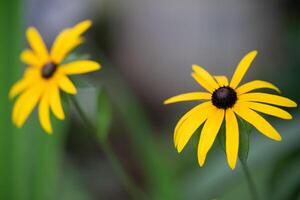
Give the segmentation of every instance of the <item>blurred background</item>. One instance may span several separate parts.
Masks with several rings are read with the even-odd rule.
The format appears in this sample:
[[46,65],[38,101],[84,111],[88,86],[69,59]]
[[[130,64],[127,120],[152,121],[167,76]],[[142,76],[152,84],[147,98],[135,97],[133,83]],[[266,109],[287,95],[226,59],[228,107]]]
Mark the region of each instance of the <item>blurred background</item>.
[[[225,154],[217,142],[208,157],[204,168],[198,166],[196,153],[197,139],[196,134],[181,154],[177,154],[173,144],[173,130],[178,119],[195,104],[185,103],[172,106],[163,106],[163,100],[173,95],[200,89],[190,76],[191,66],[195,62],[214,74],[231,76],[239,61],[247,52],[256,49],[259,53],[244,80],[261,79],[272,82],[282,90],[282,94],[300,103],[300,0],[276,0],[270,1],[248,0],[216,0],[154,0],[150,1],[130,0],[54,0],[50,1],[34,0],[1,0],[0,7],[0,199],[11,200],[87,200],[110,199],[132,199],[117,175],[94,134],[88,132],[73,107],[66,102],[64,109],[68,116],[62,123],[53,117],[52,121],[55,125],[55,132],[51,137],[42,131],[36,117],[36,113],[32,114],[25,127],[19,130],[12,126],[10,115],[12,104],[7,97],[9,88],[20,77],[25,66],[19,62],[19,54],[27,45],[25,38],[26,26],[37,26],[47,44],[51,45],[55,37],[63,28],[72,26],[84,19],[93,19],[93,26],[86,35],[86,43],[75,52],[90,54],[92,59],[99,61],[103,67],[99,72],[79,77],[98,88],[106,88],[111,102],[113,119],[108,139],[125,169],[133,179],[134,183],[152,199],[167,200],[172,199],[251,199],[240,163],[233,172],[227,165]],[[268,118],[280,132],[283,138],[282,142],[274,142],[255,131],[251,134],[249,158],[249,166],[262,199],[287,200],[300,199],[300,158],[299,109],[290,110],[294,116],[293,121],[285,121]],[[95,107],[95,88],[80,87],[77,97],[79,102],[89,116],[93,119]]]

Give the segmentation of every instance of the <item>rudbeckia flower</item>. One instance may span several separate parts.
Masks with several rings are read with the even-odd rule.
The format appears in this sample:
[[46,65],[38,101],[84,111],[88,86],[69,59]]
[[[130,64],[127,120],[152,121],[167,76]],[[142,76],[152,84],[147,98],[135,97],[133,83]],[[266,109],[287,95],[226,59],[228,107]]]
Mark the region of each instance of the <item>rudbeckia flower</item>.
[[291,115],[282,109],[274,106],[291,107],[295,107],[298,105],[293,101],[282,96],[252,91],[257,89],[268,88],[280,92],[278,88],[272,84],[268,82],[260,80],[255,80],[244,84],[240,86],[239,85],[246,72],[257,54],[257,51],[251,51],[240,61],[229,83],[226,76],[213,76],[204,69],[197,65],[192,66],[193,71],[192,76],[207,92],[195,92],[183,94],[169,98],[163,103],[168,104],[177,102],[206,100],[185,114],[178,122],[175,128],[174,135],[174,143],[179,153],[181,152],[195,131],[203,124],[198,145],[198,161],[200,166],[204,165],[206,157],[214,142],[221,126],[224,120],[226,132],[226,142],[225,146],[228,163],[231,169],[235,168],[238,155],[239,145],[239,127],[237,117],[238,116],[255,127],[259,132],[272,139],[277,141],[281,141],[281,136],[270,123],[257,113],[258,112],[284,119],[292,119]]
[[30,47],[22,52],[20,57],[23,62],[28,65],[24,73],[23,78],[13,85],[9,93],[10,98],[18,97],[13,107],[12,116],[12,121],[17,127],[21,127],[25,122],[37,104],[38,106],[39,121],[42,127],[47,133],[52,133],[52,128],[50,120],[50,109],[58,119],[63,120],[65,117],[61,102],[60,90],[73,95],[77,93],[76,87],[69,78],[69,75],[73,75],[86,73],[98,70],[100,69],[100,65],[96,62],[89,60],[78,60],[63,64],[61,63],[67,55],[76,47],[84,41],[82,35],[91,25],[91,21],[87,20],[74,26],[74,27],[65,29],[58,35],[53,44],[49,52],[42,38],[37,30],[33,26],[27,29],[26,34]]

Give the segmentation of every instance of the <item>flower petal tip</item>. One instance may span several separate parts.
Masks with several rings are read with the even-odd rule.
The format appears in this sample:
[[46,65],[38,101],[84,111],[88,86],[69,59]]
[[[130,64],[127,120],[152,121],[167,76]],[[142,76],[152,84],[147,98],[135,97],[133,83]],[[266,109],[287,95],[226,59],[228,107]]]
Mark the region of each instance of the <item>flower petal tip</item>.
[[36,28],[32,26],[28,27],[26,30],[27,35],[28,34],[33,31],[36,31]]
[[18,122],[14,122],[15,126],[18,128],[22,128],[23,124],[23,123]]
[[252,50],[254,51],[249,52],[249,54],[253,54],[253,56],[255,56],[259,53],[258,52],[257,50]]
[[8,96],[8,99],[11,100],[16,96],[14,94],[10,92]]
[[51,130],[45,130],[45,131],[48,135],[52,135],[53,133],[53,131]]
[[234,170],[236,166],[236,163],[228,163],[229,166],[231,170]]
[[165,105],[169,104],[170,100],[169,102],[169,99],[166,100],[162,103]]
[[198,163],[200,167],[203,167],[204,163],[205,160],[201,158],[198,158]]
[[95,70],[100,70],[102,68],[101,64],[97,63],[96,68],[95,66]]
[[180,153],[181,153],[183,149],[184,148],[178,145],[177,146],[177,152]]
[[88,19],[85,20],[80,23],[84,23],[88,26],[91,26],[92,24],[92,20]]
[[282,141],[282,137],[279,135],[275,138],[273,138],[274,140],[280,142],[278,141]]
[[192,64],[192,67],[193,71],[196,71],[200,68],[202,68],[197,64]]
[[56,117],[60,120],[65,120],[65,116],[63,115],[59,115]]

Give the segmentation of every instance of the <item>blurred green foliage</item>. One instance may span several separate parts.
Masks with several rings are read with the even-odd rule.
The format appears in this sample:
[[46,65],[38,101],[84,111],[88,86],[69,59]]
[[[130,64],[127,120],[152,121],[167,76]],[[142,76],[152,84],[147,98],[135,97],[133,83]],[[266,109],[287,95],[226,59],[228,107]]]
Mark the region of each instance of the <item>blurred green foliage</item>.
[[9,1],[0,1],[0,88],[0,182],[0,199],[13,200],[48,200],[57,199],[57,190],[59,186],[58,182],[61,172],[59,166],[61,159],[63,147],[64,134],[62,134],[62,128],[60,124],[55,123],[55,132],[53,136],[49,136],[42,131],[40,127],[35,113],[30,118],[23,129],[18,130],[11,124],[11,118],[12,102],[10,102],[7,95],[10,88],[15,81],[21,77],[22,68],[20,64],[19,57],[23,44],[22,39],[24,34],[22,16],[23,1],[19,0],[13,0]]

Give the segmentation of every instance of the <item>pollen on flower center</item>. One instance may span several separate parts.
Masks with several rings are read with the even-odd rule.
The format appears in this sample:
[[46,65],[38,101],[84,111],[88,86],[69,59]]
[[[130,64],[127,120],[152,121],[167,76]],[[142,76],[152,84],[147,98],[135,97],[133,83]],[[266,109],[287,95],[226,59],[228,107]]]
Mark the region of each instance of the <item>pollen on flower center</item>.
[[53,76],[53,75],[57,69],[57,65],[51,62],[50,62],[46,64],[45,64],[42,69],[41,73],[42,77],[47,79]]
[[217,107],[217,108],[224,109],[230,108],[235,104],[237,99],[237,95],[235,91],[235,90],[230,87],[226,86],[222,87],[221,87],[214,91],[212,95],[212,101],[213,105]]

